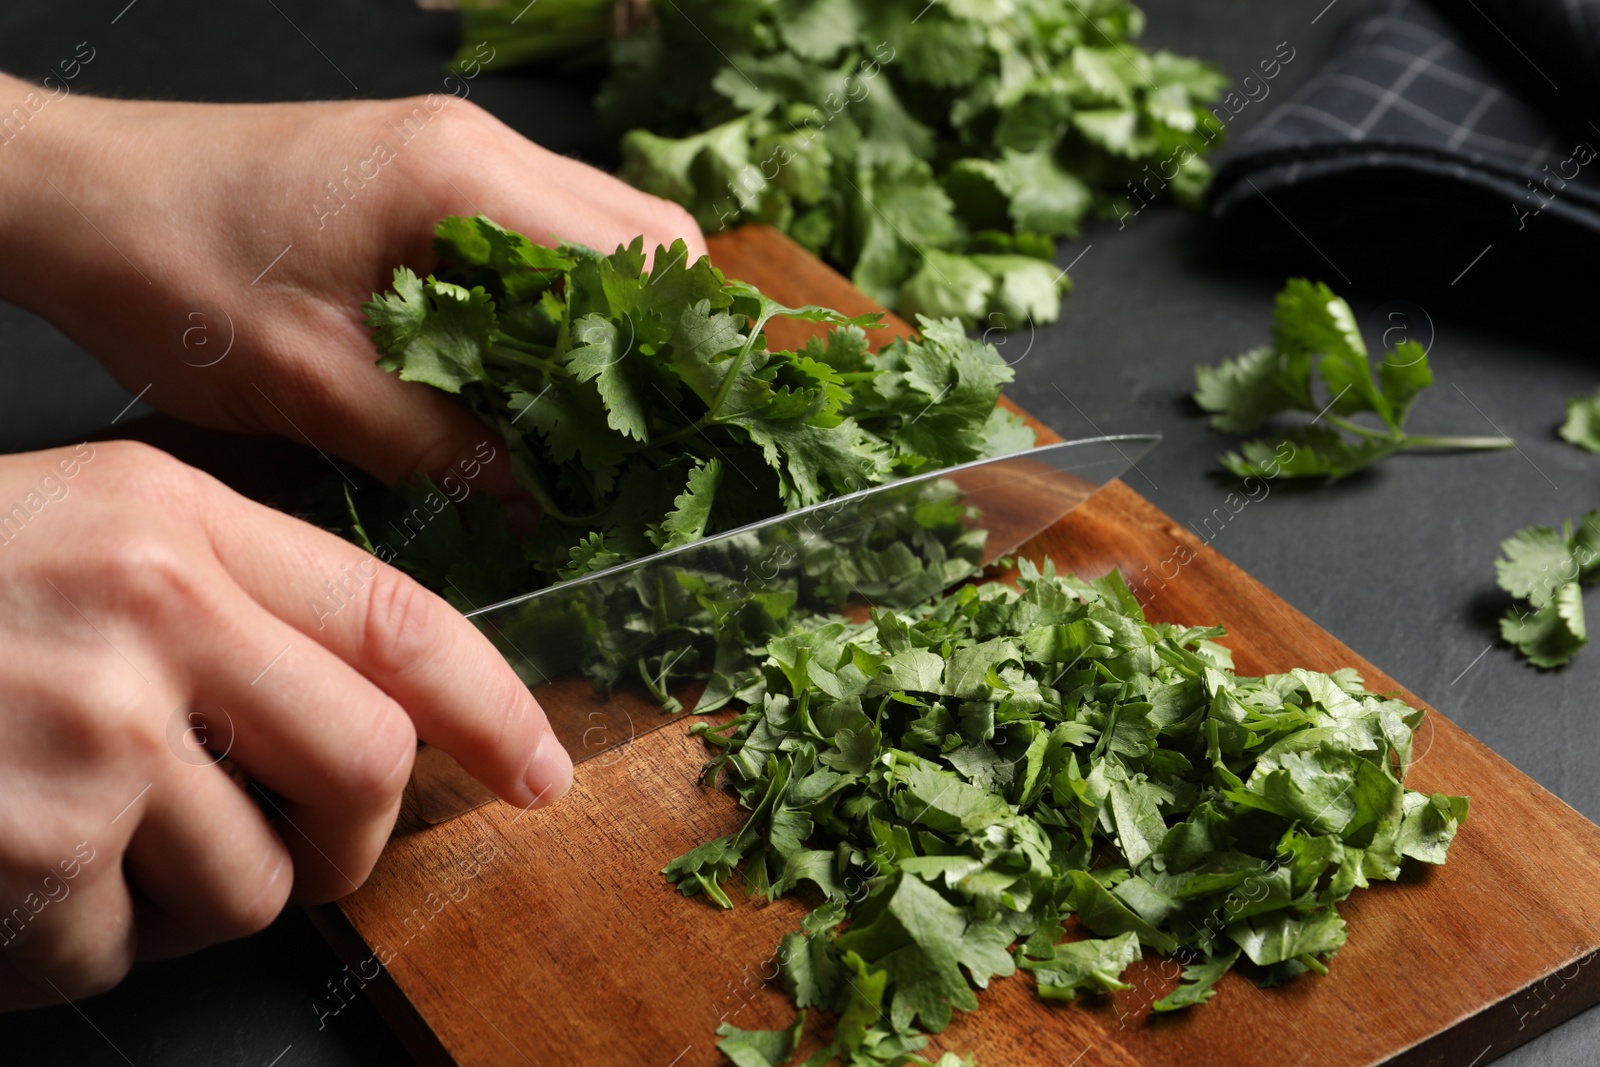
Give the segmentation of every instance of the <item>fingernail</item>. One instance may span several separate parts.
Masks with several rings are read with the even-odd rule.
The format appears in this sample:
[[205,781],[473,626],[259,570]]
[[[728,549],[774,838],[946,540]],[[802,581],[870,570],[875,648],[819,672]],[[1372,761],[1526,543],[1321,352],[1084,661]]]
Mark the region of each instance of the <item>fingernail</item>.
[[568,793],[573,780],[573,765],[570,757],[554,733],[547,730],[540,739],[525,771],[525,783],[533,798],[528,807],[544,807]]

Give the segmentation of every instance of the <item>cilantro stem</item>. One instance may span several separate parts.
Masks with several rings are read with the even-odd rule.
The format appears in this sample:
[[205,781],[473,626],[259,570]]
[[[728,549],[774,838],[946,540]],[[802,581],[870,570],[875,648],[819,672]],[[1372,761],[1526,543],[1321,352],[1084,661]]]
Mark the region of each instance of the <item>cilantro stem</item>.
[[565,369],[552,361],[524,352],[501,343],[494,343],[489,346],[487,354],[503,361],[540,370],[551,377],[566,377]]
[[662,436],[651,439],[650,444],[656,447],[675,442],[702,433],[712,425],[716,420],[709,414],[696,421]]
[[1439,435],[1414,435],[1406,434],[1405,439],[1409,446],[1418,447],[1456,449],[1505,449],[1515,447],[1514,439],[1502,436],[1461,436]]
[[730,393],[744,362],[761,336],[765,325],[775,316],[769,312],[752,321],[747,340],[734,360],[711,402],[705,415],[695,422],[654,440],[655,445],[667,444],[702,432],[719,421],[718,412]]
[[702,422],[716,421],[717,414],[731,391],[743,364],[760,338],[765,325],[774,317],[774,313],[769,310],[756,319],[751,321],[748,335],[745,343],[730,367]]
[[1404,447],[1444,448],[1449,449],[1503,449],[1515,447],[1514,439],[1502,436],[1417,435],[1374,430],[1337,415],[1324,414],[1327,421],[1349,432],[1365,438],[1399,443]]
[[1323,416],[1330,423],[1357,435],[1371,439],[1394,440],[1399,436],[1392,433],[1373,430],[1337,415],[1325,412]]

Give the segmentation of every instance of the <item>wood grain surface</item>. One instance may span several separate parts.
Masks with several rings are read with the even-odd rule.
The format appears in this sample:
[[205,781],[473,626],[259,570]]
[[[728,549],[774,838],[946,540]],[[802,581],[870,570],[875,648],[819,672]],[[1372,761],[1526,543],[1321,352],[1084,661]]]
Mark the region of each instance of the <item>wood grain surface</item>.
[[[699,786],[703,747],[677,722],[582,763],[571,794],[550,810],[524,813],[497,802],[438,828],[407,818],[364,888],[315,916],[350,964],[349,990],[365,985],[424,1063],[701,1067],[720,1063],[713,1032],[721,1020],[746,1028],[786,1026],[793,1014],[781,990],[768,984],[775,947],[807,907],[794,899],[754,908],[740,894],[731,913],[680,896],[656,873],[670,858],[743,822],[731,798]],[[1471,795],[1472,812],[1442,869],[1413,864],[1403,881],[1357,892],[1342,909],[1351,933],[1325,979],[1309,976],[1267,991],[1232,973],[1208,1006],[1153,1021],[1145,1009],[1176,984],[1154,957],[1137,964],[1130,991],[1059,1006],[1040,1002],[1026,976],[996,981],[930,1048],[975,1053],[982,1067],[1197,1067],[1201,1065],[1343,1067],[1383,1063],[1477,1067],[1600,999],[1600,830],[1434,711],[1419,732],[1412,788]],[[1121,483],[1114,483],[1026,547],[1023,554],[1090,577],[1120,567],[1155,619],[1226,624],[1240,673],[1355,666],[1374,690],[1414,697]],[[872,308],[847,282],[772,231],[747,230],[712,241],[718,265],[788,303],[828,303],[854,313]]]

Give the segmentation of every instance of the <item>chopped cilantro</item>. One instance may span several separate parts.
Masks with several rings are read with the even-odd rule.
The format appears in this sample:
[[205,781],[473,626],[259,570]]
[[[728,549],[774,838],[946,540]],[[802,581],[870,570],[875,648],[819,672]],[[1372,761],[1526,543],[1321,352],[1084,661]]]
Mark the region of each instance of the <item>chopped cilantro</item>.
[[[1184,955],[1183,982],[1150,1005],[1157,1013],[1185,1009],[1213,998],[1219,978],[1242,961],[1263,985],[1312,971],[1322,975],[1347,936],[1337,905],[1358,887],[1399,877],[1405,859],[1440,864],[1468,811],[1467,799],[1412,791],[1404,783],[1422,710],[1368,691],[1353,670],[1238,677],[1217,629],[1148,622],[1118,574],[1086,583],[1022,562],[1019,587],[971,584],[906,612],[878,612],[866,623],[820,620],[773,643],[761,674],[739,697],[744,709],[731,723],[695,727],[717,752],[705,766],[706,781],[730,789],[750,815],[743,829],[675,859],[662,873],[683,892],[733,906],[724,887],[740,873],[749,896],[775,899],[806,878],[823,900],[779,948],[783,981],[799,1008],[837,1013],[832,1040],[805,1064],[899,1065],[959,1013],[979,1008],[978,991],[1020,969],[1032,973],[1040,996],[1059,1001],[1130,988],[1124,973],[1147,950]],[[736,1063],[776,1064],[791,1042],[776,1032],[722,1045]]]

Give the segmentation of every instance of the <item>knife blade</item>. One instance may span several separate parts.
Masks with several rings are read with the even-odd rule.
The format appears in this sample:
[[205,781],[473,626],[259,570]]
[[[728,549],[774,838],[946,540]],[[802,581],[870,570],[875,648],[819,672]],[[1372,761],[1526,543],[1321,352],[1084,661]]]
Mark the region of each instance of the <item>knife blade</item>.
[[[749,610],[752,605],[863,615],[868,608],[905,609],[971,577],[1053,525],[1106,484],[1129,470],[1161,439],[1159,433],[1081,438],[935,471],[839,497],[469,612],[533,691],[575,764],[598,758],[620,760],[636,738],[684,717],[661,710],[667,687],[649,684],[653,671],[665,675],[685,657],[701,655],[709,621],[720,611]],[[495,798],[444,752],[423,745],[413,768],[412,786],[418,814],[428,824],[444,823]],[[691,706],[702,697],[700,685],[671,694]],[[602,697],[592,680],[619,683]],[[631,667],[639,668],[631,684],[624,680]]]

